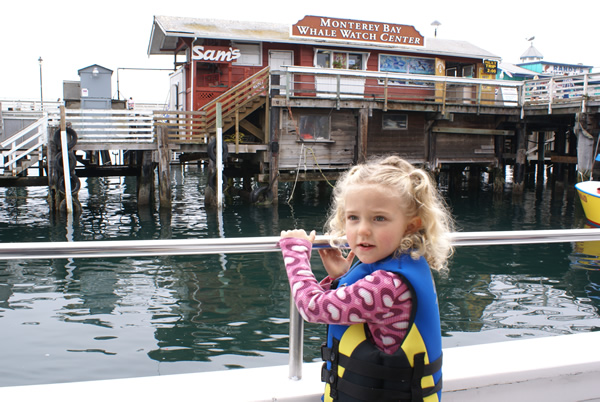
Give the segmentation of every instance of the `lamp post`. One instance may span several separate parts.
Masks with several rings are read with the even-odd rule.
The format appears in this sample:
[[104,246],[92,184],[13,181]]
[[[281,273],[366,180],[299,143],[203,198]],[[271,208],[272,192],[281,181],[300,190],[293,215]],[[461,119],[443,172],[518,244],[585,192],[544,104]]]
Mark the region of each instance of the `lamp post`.
[[435,27],[434,36],[435,37],[437,37],[437,28],[442,24],[438,21],[436,20],[432,22],[431,25]]
[[43,60],[41,56],[40,56],[38,60],[40,68],[40,102],[42,112],[43,110],[43,93],[42,74],[42,64]]

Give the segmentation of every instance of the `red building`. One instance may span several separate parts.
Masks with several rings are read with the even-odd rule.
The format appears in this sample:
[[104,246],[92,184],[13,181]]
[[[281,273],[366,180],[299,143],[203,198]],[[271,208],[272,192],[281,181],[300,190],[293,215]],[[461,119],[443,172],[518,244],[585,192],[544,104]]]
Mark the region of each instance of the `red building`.
[[[236,137],[236,158],[252,164],[257,180],[277,184],[276,176],[284,180],[299,168],[299,159],[308,170],[305,180],[318,179],[347,167],[373,154],[395,153],[415,163],[438,167],[444,164],[478,164],[482,166],[497,166],[500,162],[500,137],[512,134],[509,118],[519,113],[517,109],[498,98],[495,77],[499,57],[467,42],[423,37],[415,27],[393,23],[349,20],[329,17],[307,16],[291,26],[282,24],[155,16],[148,51],[149,55],[169,55],[174,58],[175,71],[171,75],[170,110],[196,111],[210,121],[217,97],[223,105],[224,134]],[[215,129],[209,125],[201,127],[210,135]]]

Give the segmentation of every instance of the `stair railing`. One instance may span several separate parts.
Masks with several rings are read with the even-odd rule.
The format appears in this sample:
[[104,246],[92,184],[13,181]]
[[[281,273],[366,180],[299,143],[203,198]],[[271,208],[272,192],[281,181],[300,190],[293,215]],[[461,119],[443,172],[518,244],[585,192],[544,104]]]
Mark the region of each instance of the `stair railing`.
[[12,176],[16,176],[28,167],[24,163],[27,156],[41,156],[43,146],[47,143],[48,121],[47,114],[43,117],[0,143],[0,150],[1,154],[0,163],[0,171],[5,174],[9,171]]
[[215,127],[216,123],[216,108],[217,103],[221,103],[222,117],[225,121],[229,117],[234,115],[235,111],[251,102],[259,96],[266,96],[268,91],[269,75],[269,67],[266,67],[261,70],[211,101],[199,110],[205,112],[206,125],[208,130]]

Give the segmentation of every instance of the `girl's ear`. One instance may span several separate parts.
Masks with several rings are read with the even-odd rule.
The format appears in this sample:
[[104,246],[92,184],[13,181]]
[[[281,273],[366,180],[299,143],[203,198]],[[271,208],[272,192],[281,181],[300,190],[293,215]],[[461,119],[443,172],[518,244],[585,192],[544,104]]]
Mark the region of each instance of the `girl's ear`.
[[411,234],[416,232],[421,228],[422,224],[421,218],[418,216],[414,216],[416,217],[411,218],[408,223],[407,225],[406,232],[407,234]]

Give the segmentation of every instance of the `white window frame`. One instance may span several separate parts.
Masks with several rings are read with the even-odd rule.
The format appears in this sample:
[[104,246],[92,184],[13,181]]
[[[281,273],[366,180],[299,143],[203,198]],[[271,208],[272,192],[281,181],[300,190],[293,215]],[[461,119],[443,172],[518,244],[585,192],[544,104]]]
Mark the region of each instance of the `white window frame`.
[[[367,67],[367,63],[370,53],[368,52],[349,51],[343,50],[316,48],[314,54],[313,66],[317,67],[326,68],[345,69],[359,71],[366,71]],[[317,61],[319,53],[329,53],[331,58],[334,53],[341,53],[345,54],[345,66],[341,67],[335,67],[331,65],[328,66],[319,66]],[[362,63],[361,68],[356,69],[354,68],[349,68],[349,62],[351,54],[358,54],[362,56]],[[332,65],[333,63],[330,61]]]
[[[302,137],[302,141],[309,142],[331,142],[331,114],[314,113],[306,112],[300,114],[298,120],[298,128],[300,131],[299,135]],[[327,126],[325,132],[318,133],[323,136],[317,137],[314,136],[315,132],[302,132],[305,131],[303,126],[307,119],[310,118],[326,119],[326,124]],[[307,134],[311,134],[312,138],[304,136]]]
[[[239,58],[232,62],[232,65],[245,66],[262,66],[263,62],[262,57],[262,43],[258,42],[232,42],[232,47],[240,50],[241,55]],[[250,49],[256,46],[256,52]]]
[[[401,57],[406,58],[428,60],[432,62],[432,69],[430,74],[424,74],[416,72],[411,72],[408,67],[406,71],[399,71],[396,73],[403,74],[412,74],[431,75],[435,75],[435,58],[425,57],[420,57],[392,54],[381,53],[378,57],[377,66],[379,72],[386,73],[394,73],[394,71],[381,71],[381,58],[386,56]],[[419,82],[417,83],[408,81],[400,80],[388,80],[388,85],[398,85],[416,87],[422,88],[425,87],[433,86],[433,83],[423,83]],[[379,80],[379,84],[384,84],[384,80]]]
[[[394,131],[401,130],[408,130],[408,114],[404,113],[388,113],[382,113],[382,130],[389,131],[396,130]],[[395,123],[396,123],[396,126],[386,125],[385,123],[386,119]],[[400,124],[397,123],[400,122]]]

